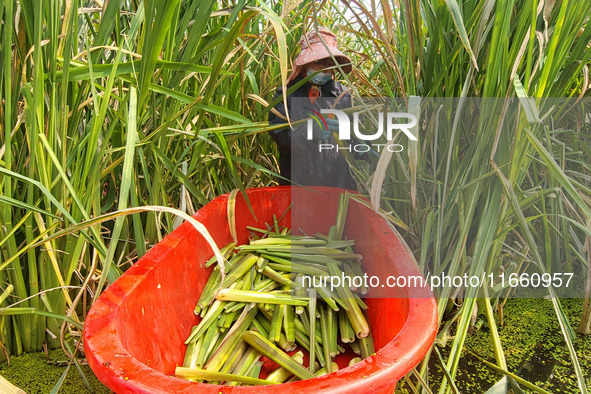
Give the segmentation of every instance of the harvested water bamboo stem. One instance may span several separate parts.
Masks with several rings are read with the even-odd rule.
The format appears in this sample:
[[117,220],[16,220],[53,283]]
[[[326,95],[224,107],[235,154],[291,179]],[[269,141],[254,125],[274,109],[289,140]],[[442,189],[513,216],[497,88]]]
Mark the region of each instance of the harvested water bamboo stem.
[[298,298],[289,296],[266,293],[262,293],[253,291],[247,291],[228,289],[222,289],[217,293],[216,299],[222,301],[235,301],[244,302],[265,303],[274,304],[297,305],[307,306],[308,301],[304,298]]
[[175,370],[175,375],[180,377],[203,380],[214,381],[236,382],[254,385],[266,385],[277,384],[276,382],[244,376],[239,376],[234,374],[210,371],[196,368],[177,367]]
[[315,377],[305,368],[279,349],[267,339],[257,332],[247,331],[242,334],[242,339],[249,344],[255,349],[264,355],[292,373],[302,379],[307,379]]

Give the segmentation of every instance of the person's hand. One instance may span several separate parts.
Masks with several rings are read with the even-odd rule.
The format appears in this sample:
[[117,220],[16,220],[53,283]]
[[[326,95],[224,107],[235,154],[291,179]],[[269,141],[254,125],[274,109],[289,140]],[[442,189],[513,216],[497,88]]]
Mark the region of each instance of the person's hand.
[[338,120],[329,118],[325,118],[326,123],[326,127],[324,127],[324,123],[322,123],[322,127],[316,130],[315,134],[315,139],[319,140],[323,140],[328,139],[331,137],[333,132],[336,131],[338,132],[339,128],[339,124]]
[[334,131],[338,132],[339,130],[339,122],[337,119],[329,118],[325,118],[326,123],[328,127],[328,130],[332,132]]
[[330,130],[323,127],[321,128],[317,129],[314,135],[317,140],[324,140],[329,138],[332,136],[332,132]]

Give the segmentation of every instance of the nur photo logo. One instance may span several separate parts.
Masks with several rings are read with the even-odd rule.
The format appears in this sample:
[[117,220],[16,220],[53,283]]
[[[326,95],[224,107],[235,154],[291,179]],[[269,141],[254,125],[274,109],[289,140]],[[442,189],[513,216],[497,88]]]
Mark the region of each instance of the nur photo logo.
[[385,135],[386,141],[391,141],[397,131],[399,131],[405,134],[407,138],[413,141],[417,141],[417,137],[410,130],[418,124],[416,116],[410,113],[400,112],[380,112],[377,117],[378,121],[378,126],[376,131],[372,133],[360,132],[360,113],[354,111],[352,123],[349,116],[343,111],[335,109],[322,109],[318,112],[310,108],[306,108],[312,116],[307,120],[307,133],[306,137],[309,141],[314,139],[314,123],[321,128],[328,129],[327,121],[324,115],[332,119],[336,118],[338,122],[338,139],[343,142],[343,147],[332,143],[321,142],[318,147],[319,151],[336,150],[347,150],[350,152],[367,152],[374,149],[380,152],[383,148],[393,153],[400,152],[405,148],[400,144],[372,143]]

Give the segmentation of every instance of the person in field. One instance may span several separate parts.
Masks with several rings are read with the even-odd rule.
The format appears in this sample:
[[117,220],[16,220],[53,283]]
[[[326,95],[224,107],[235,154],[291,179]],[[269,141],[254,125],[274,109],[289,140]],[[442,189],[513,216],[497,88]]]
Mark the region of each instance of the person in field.
[[[351,96],[346,88],[335,79],[335,69],[349,74],[352,70],[351,60],[338,49],[336,36],[324,27],[304,34],[300,41],[301,50],[294,62],[293,70],[287,81],[287,89],[296,87],[287,97],[287,102],[281,101],[269,114],[269,125],[283,124],[285,127],[270,131],[271,136],[278,146],[279,152],[280,175],[295,184],[314,186],[329,186],[355,189],[356,185],[350,173],[349,166],[345,159],[336,149],[320,151],[319,145],[324,143],[336,145],[332,133],[338,130],[338,121],[327,114],[318,117],[321,109],[345,109],[351,107]],[[289,126],[286,114],[286,107],[289,114],[289,119],[292,123],[304,119],[313,117],[313,139],[308,139],[307,121],[297,126]],[[274,99],[283,95],[283,91],[281,87],[276,90]],[[290,184],[287,180],[280,179],[279,184]]]

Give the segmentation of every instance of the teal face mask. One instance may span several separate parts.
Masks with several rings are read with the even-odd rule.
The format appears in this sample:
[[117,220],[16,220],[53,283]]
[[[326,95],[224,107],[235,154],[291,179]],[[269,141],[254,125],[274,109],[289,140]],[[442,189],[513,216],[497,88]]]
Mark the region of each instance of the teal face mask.
[[310,81],[314,84],[319,85],[323,85],[325,84],[332,79],[332,73],[328,72],[316,72],[315,70],[309,69],[307,71],[307,76],[311,76]]

